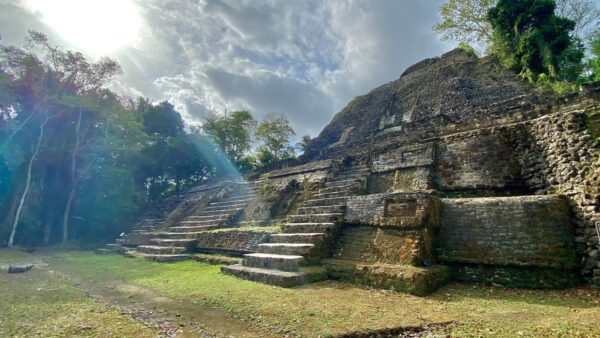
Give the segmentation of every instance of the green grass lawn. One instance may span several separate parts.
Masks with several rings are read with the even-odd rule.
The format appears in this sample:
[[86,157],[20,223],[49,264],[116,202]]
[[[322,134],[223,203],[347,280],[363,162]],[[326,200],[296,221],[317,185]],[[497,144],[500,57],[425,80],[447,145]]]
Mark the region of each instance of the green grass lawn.
[[[70,337],[77,336],[100,337],[156,337],[158,332],[148,328],[116,310],[109,305],[93,299],[86,295],[82,291],[67,283],[50,268],[37,265],[31,271],[20,274],[8,274],[5,270],[0,272],[0,337]],[[0,250],[0,265],[23,262],[41,264],[39,259],[23,252]]]
[[33,262],[39,265],[29,272],[22,274],[8,274],[0,271],[0,336],[90,336],[135,337],[156,336],[157,332],[142,325],[103,301],[92,298],[60,277],[65,274],[75,276],[96,285],[123,283],[140,286],[194,307],[220,310],[254,325],[278,333],[292,333],[310,337],[354,331],[448,323],[434,328],[434,334],[466,337],[493,336],[511,337],[522,336],[600,337],[600,290],[584,287],[560,291],[520,290],[457,284],[450,285],[427,297],[420,297],[378,290],[372,290],[334,282],[325,282],[292,289],[284,289],[237,279],[220,273],[218,266],[190,261],[168,264],[158,263],[112,255],[99,256],[89,252],[73,251],[52,251],[29,254],[18,251],[0,250],[0,265],[18,262]]
[[308,336],[326,335],[359,330],[422,325],[451,322],[453,324],[437,327],[437,333],[455,336],[569,336],[600,337],[600,290],[584,287],[560,291],[520,290],[457,284],[450,285],[427,297],[420,297],[378,290],[373,290],[332,282],[319,283],[292,289],[285,289],[237,279],[220,273],[218,266],[189,261],[169,264],[151,262],[140,259],[132,259],[114,255],[98,256],[88,252],[61,252],[52,254],[51,265],[58,269],[90,279],[97,283],[105,283],[116,280],[141,286],[184,302],[189,302],[201,307],[224,310],[233,316],[250,322],[257,326],[271,329],[277,332],[290,332]]

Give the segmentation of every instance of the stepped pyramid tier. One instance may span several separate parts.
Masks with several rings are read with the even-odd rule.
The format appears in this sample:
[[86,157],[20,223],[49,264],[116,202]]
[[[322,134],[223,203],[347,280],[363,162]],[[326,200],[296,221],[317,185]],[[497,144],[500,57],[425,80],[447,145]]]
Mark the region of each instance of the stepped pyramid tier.
[[[273,164],[267,172],[256,173],[257,181],[200,188],[203,198],[187,199],[194,207],[182,217],[178,207],[168,216],[148,217],[150,227],[138,227],[120,242],[137,246],[139,256],[165,261],[180,259],[197,251],[243,256],[241,264],[222,267],[222,272],[240,278],[289,288],[328,278],[421,295],[425,295],[451,280],[530,288],[561,288],[584,282],[600,284],[600,153],[597,148],[600,126],[600,83],[584,84],[579,92],[560,97],[534,89],[516,74],[506,70],[490,58],[478,58],[459,49],[412,65],[397,79],[351,101],[310,143],[300,159]],[[258,233],[239,230],[250,225],[271,230]],[[112,246],[107,252],[121,249]]]
[[[346,206],[345,202],[348,196],[363,191],[369,171],[367,165],[359,165],[345,168],[335,176],[328,178],[313,198],[307,200],[296,209],[296,213],[288,216],[288,220],[283,226],[283,233],[269,236],[269,243],[259,244],[257,253],[246,254],[241,265],[237,265],[222,267],[223,272],[246,279],[287,287],[298,285],[321,278],[326,277],[325,270],[317,265],[320,258],[328,255],[335,243],[341,229],[341,223]],[[301,270],[301,266],[309,266],[309,270]],[[329,198],[320,198],[326,193]]]
[[[238,250],[248,252],[252,248],[246,248],[249,241],[255,246],[269,233],[257,231],[235,231],[246,206],[257,198],[256,189],[262,185],[262,180],[253,181],[229,181],[193,188],[183,194],[179,195],[176,201],[179,205],[174,205],[174,199],[166,199],[170,206],[161,206],[156,209],[170,210],[170,214],[162,217],[160,223],[156,223],[152,228],[136,226],[130,233],[118,238],[116,244],[109,244],[106,248],[99,249],[99,253],[114,252],[122,252],[130,256],[143,257],[147,259],[162,262],[170,262],[188,259],[196,252],[204,252],[211,249],[215,251],[234,252]],[[223,230],[223,233],[214,233],[213,230]],[[223,243],[214,243],[215,240]]]

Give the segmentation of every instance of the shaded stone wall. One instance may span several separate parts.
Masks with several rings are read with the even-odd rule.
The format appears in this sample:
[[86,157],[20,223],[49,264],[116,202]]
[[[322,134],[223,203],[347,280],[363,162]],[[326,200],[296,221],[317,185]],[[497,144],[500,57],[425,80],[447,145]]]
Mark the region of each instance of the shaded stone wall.
[[[585,123],[586,111],[565,112],[560,111],[556,114],[550,115],[514,126],[503,128],[499,131],[509,135],[522,167],[526,185],[538,194],[559,193],[568,197],[573,211],[576,228],[576,239],[581,256],[582,274],[587,278],[593,279],[596,284],[600,285],[600,181],[600,151],[594,147],[593,139]],[[593,109],[597,111],[600,107],[596,101],[596,107],[586,108],[588,112]],[[581,108],[577,106],[571,108]]]
[[431,257],[424,252],[422,244],[424,240],[424,235],[421,230],[408,230],[385,229],[367,226],[355,226],[345,228],[339,240],[332,257],[337,259],[357,261],[365,263],[378,263],[400,265],[424,266],[423,260],[431,261]]
[[[349,197],[344,222],[348,224],[362,225],[363,227],[344,229],[337,252],[337,258],[391,264],[408,264],[418,266],[427,265],[433,261],[433,238],[435,230],[439,222],[439,200],[427,193],[421,192],[403,193],[398,192]],[[372,230],[363,226],[368,224]]]
[[257,196],[245,209],[241,221],[249,225],[262,225],[271,223],[275,219],[279,219],[290,213],[306,198],[320,186],[338,165],[338,163],[332,160],[324,160],[273,171],[262,176],[259,184],[256,188]]
[[[444,148],[444,144],[486,144],[486,140],[496,139],[499,147],[485,146],[473,147],[471,157],[484,159],[489,157],[488,167],[496,164],[506,169],[504,179],[505,188],[522,186],[523,190],[536,195],[561,194],[567,197],[576,227],[575,238],[582,268],[581,273],[586,279],[600,285],[600,152],[597,148],[586,124],[586,117],[592,112],[600,109],[597,98],[598,91],[573,102],[566,102],[557,108],[555,113],[522,122],[456,134],[442,138],[438,148]],[[462,177],[474,175],[471,166],[455,166],[456,172],[448,176]],[[488,172],[494,179],[490,181],[502,185],[502,170],[493,169]],[[468,157],[458,161],[470,161]],[[517,167],[520,172],[515,176]],[[484,175],[486,169],[479,172]],[[510,145],[510,153],[506,150]],[[483,165],[478,168],[487,168]]]
[[580,282],[578,261],[573,238],[573,230],[570,212],[566,199],[555,196],[519,196],[509,197],[442,199],[438,259],[451,267],[452,277],[457,280],[518,287],[535,288],[560,288],[572,286]]
[[267,232],[249,231],[227,230],[226,231],[210,232],[205,232],[198,235],[197,240],[196,250],[200,252],[213,253],[223,253],[236,255],[240,255],[256,251],[258,244],[262,242],[271,234]]
[[522,185],[520,168],[519,163],[509,143],[500,135],[493,134],[487,135],[481,135],[466,133],[444,138],[437,146],[437,158],[435,168],[435,184],[439,190],[495,189],[518,186]]
[[571,269],[578,267],[573,236],[573,231],[569,208],[565,199],[554,196],[519,196],[512,197],[442,199],[441,216],[439,239],[439,258],[446,262],[504,265],[531,266]]

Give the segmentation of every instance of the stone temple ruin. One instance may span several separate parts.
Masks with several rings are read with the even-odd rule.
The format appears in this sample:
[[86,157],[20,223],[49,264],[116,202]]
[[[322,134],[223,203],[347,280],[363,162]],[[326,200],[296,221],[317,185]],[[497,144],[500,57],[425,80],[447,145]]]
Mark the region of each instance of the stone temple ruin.
[[424,295],[451,280],[533,288],[561,288],[584,282],[600,284],[600,162],[597,135],[593,135],[590,122],[600,111],[600,84],[586,85],[581,92],[560,98],[535,90],[491,60],[456,50],[435,58],[424,60],[407,69],[400,78],[353,100],[332,119],[297,162],[288,162],[249,181],[222,181],[195,187],[148,210],[144,219],[109,248],[161,262],[192,258],[201,253],[243,258],[240,264],[222,266],[222,272],[245,279],[287,287],[325,279],[333,279]]

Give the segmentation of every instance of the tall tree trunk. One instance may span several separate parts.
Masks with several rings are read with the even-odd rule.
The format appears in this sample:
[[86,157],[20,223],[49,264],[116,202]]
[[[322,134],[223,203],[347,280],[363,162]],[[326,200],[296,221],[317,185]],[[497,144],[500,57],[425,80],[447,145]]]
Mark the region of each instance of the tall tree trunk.
[[34,111],[25,119],[23,123],[16,128],[9,136],[5,141],[2,146],[6,146],[19,131],[22,130],[25,125],[34,117],[35,113],[35,111]]
[[47,246],[49,243],[51,235],[52,225],[52,220],[47,219],[44,226],[44,231],[43,244]]
[[75,131],[75,143],[71,158],[71,168],[70,172],[71,178],[71,184],[65,208],[63,215],[63,220],[62,224],[63,236],[62,241],[63,243],[67,241],[69,237],[69,224],[70,214],[72,207],[72,203],[73,203],[77,186],[76,179],[76,162],[79,151],[80,143],[80,133],[82,118],[82,112],[81,107],[79,109],[78,118]]
[[31,183],[32,170],[33,164],[36,159],[39,152],[44,135],[44,129],[46,124],[50,118],[46,112],[45,118],[40,127],[40,131],[35,149],[30,159],[28,166],[26,182],[25,187],[21,196],[19,204],[14,219],[12,228],[7,247],[12,247],[14,243],[14,239],[24,204],[30,189]]

